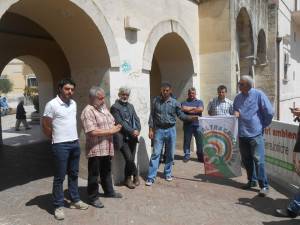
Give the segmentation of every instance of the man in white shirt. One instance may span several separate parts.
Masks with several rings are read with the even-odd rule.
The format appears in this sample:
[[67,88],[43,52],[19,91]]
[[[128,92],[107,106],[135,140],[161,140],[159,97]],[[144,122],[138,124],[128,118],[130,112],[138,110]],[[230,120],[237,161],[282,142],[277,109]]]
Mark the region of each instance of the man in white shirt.
[[57,96],[46,104],[42,121],[43,131],[48,137],[52,139],[52,151],[54,158],[54,173],[53,188],[52,192],[53,196],[54,212],[55,219],[64,220],[64,213],[63,209],[64,205],[64,199],[63,184],[66,174],[68,174],[68,191],[72,202],[70,207],[83,210],[87,209],[88,205],[81,201],[78,190],[78,177],[80,153],[80,148],[78,140],[76,115],[77,109],[76,102],[72,99],[73,93],[74,95],[75,83],[69,79],[64,79],[59,82],[58,88],[59,92]]

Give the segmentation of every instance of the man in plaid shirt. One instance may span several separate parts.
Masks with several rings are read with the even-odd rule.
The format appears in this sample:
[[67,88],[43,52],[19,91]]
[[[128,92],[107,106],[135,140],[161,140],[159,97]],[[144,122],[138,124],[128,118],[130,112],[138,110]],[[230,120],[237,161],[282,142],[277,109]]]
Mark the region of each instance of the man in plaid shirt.
[[211,116],[216,116],[221,115],[226,116],[233,115],[233,102],[227,98],[226,99],[227,90],[226,86],[222,85],[221,85],[217,88],[218,96],[212,99],[209,103],[207,109],[208,107],[208,114]]
[[81,115],[81,119],[86,137],[86,153],[88,160],[88,185],[87,190],[90,204],[97,208],[103,208],[104,206],[100,201],[98,195],[98,177],[100,173],[101,184],[105,197],[120,198],[123,196],[119,193],[115,192],[113,187],[111,173],[111,159],[114,154],[113,141],[113,135],[121,130],[121,125],[116,125],[113,117],[110,113],[105,104],[105,95],[104,90],[97,86],[93,86],[90,90],[89,94],[90,102],[84,109]]

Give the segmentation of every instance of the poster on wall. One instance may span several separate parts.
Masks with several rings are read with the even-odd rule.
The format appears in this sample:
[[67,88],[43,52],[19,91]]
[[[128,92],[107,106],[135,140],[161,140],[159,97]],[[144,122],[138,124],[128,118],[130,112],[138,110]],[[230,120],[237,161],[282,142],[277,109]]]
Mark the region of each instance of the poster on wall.
[[199,119],[199,123],[203,134],[203,146],[204,160],[205,174],[218,177],[229,178],[241,176],[241,163],[237,140],[238,130],[238,122],[236,117],[232,116],[215,116],[213,117],[203,117]]
[[271,125],[265,129],[265,133],[266,163],[267,173],[272,176],[287,184],[288,185],[296,186],[300,187],[300,142],[295,146],[298,135],[298,125],[294,124],[290,124],[278,121],[273,120]]

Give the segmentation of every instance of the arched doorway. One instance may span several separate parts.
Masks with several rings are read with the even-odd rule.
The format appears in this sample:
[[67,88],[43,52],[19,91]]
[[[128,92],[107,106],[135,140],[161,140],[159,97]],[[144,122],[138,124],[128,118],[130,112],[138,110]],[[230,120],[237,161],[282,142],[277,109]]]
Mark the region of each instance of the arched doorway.
[[[117,46],[111,30],[98,6],[91,1],[71,0],[62,0],[58,1],[46,0],[42,1],[38,0],[4,0],[0,3],[3,5],[0,12],[2,26],[0,34],[0,68],[6,65],[7,60],[22,55],[31,55],[43,61],[50,69],[53,82],[52,90],[56,90],[57,82],[63,77],[72,77],[77,84],[75,97],[78,107],[79,113],[88,102],[88,90],[93,85],[101,85],[108,94],[110,89],[109,81],[110,67],[119,67],[119,56]],[[45,100],[53,99],[55,92],[51,95],[46,95]],[[84,161],[82,170],[86,170],[86,166]],[[106,33],[100,33],[102,28]],[[32,64],[36,60],[30,60]]]
[[[153,54],[151,70],[150,75],[150,95],[151,99],[155,96],[160,95],[160,85],[162,81],[167,81],[171,83],[174,95],[180,103],[187,98],[187,92],[189,88],[193,87],[193,79],[194,71],[192,58],[189,50],[185,42],[178,34],[173,32],[165,35],[161,38],[155,48],[154,54]],[[183,140],[183,136],[182,123],[178,119],[177,126],[177,149],[182,149]]]
[[254,74],[253,66],[255,61],[254,51],[253,34],[251,21],[248,13],[246,9],[247,8],[242,8],[239,13],[236,20],[236,31],[237,45],[238,61],[237,65],[239,65],[238,68],[238,74],[237,81],[241,75],[249,75],[253,76]]
[[[45,138],[42,134],[39,121],[40,116],[39,111],[41,109],[45,106],[45,102],[48,100],[49,96],[53,96],[53,84],[51,72],[46,64],[35,56],[21,56],[10,61],[1,72],[1,78],[11,81],[12,87],[9,92],[4,94],[6,99],[8,108],[7,113],[1,117],[2,135],[3,143],[8,146],[17,146],[39,142],[45,140]],[[26,131],[24,126],[17,132],[15,127],[16,121],[16,110],[18,103],[23,99],[28,124],[31,129]],[[1,101],[3,99],[2,95]]]

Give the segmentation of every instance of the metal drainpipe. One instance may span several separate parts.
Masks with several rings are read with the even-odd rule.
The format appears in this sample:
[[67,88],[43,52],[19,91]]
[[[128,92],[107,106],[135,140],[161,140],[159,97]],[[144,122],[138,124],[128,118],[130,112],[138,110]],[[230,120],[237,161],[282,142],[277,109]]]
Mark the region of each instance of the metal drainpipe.
[[282,37],[280,37],[278,36],[279,28],[278,20],[279,6],[277,6],[276,23],[277,29],[276,46],[276,53],[277,71],[277,120],[281,119],[280,118],[280,42],[282,41]]

